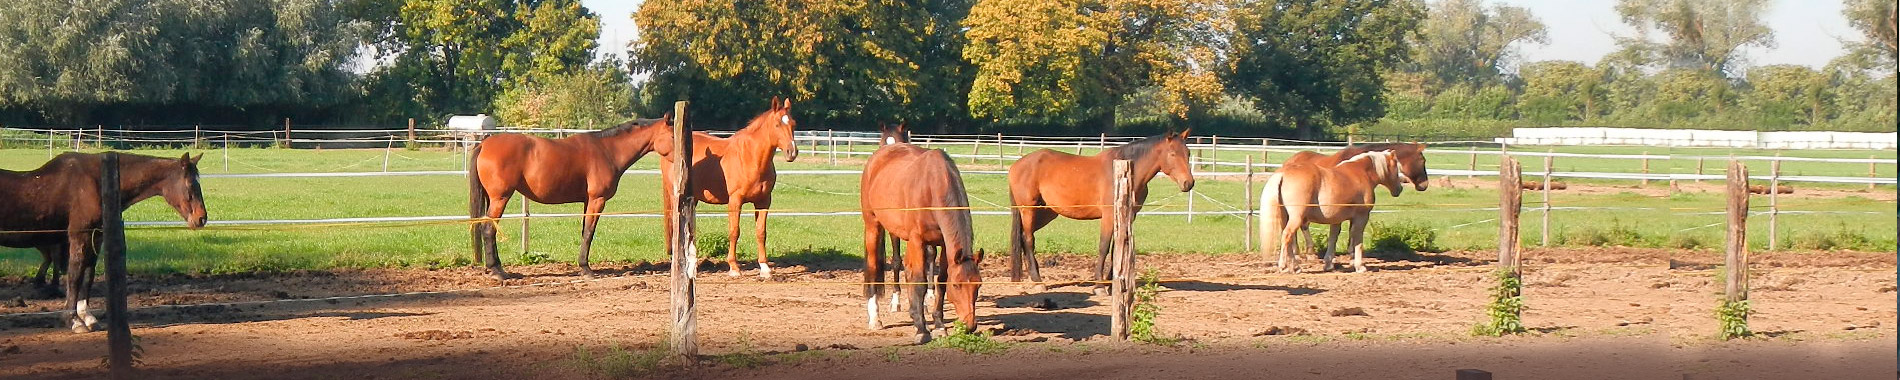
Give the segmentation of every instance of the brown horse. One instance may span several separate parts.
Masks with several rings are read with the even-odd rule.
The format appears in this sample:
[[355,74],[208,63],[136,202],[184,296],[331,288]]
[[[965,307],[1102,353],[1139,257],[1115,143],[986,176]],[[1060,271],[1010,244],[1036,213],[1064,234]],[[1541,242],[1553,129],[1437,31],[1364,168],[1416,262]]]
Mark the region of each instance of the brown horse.
[[[789,163],[797,157],[797,147],[792,137],[796,122],[790,117],[790,99],[782,101],[774,97],[771,108],[750,120],[747,126],[728,138],[719,138],[703,132],[694,132],[691,156],[690,180],[691,192],[699,202],[728,205],[728,263],[732,277],[740,274],[737,258],[738,234],[741,207],[746,203],[752,203],[755,209],[759,272],[761,278],[771,278],[766,247],[767,231],[767,212],[770,208],[777,174],[770,157],[775,149],[783,151],[783,159]],[[661,169],[664,180],[662,187],[665,194],[673,194],[674,163],[677,156],[663,153]],[[671,231],[675,212],[673,202],[665,202],[667,232]],[[667,233],[667,242],[670,247],[672,235]]]
[[588,258],[597,222],[607,200],[615,195],[621,177],[631,165],[649,152],[665,155],[672,151],[670,115],[657,119],[640,119],[602,130],[553,139],[521,134],[497,134],[486,138],[470,151],[469,173],[471,218],[490,218],[474,224],[472,234],[476,264],[486,263],[498,279],[517,277],[504,272],[498,256],[496,219],[502,216],[512,195],[518,192],[535,202],[546,204],[585,202],[578,264],[584,277],[593,278]]
[[[1323,167],[1332,166],[1365,152],[1378,151],[1392,152],[1399,162],[1398,167],[1409,182],[1413,183],[1416,191],[1426,191],[1428,186],[1428,176],[1425,157],[1423,153],[1426,147],[1423,143],[1374,143],[1349,146],[1329,156],[1310,151],[1302,151],[1296,153],[1283,162],[1282,166],[1304,163]],[[1307,245],[1311,245],[1311,236],[1307,230],[1301,229],[1301,236]],[[1275,239],[1264,240],[1263,249],[1274,246]],[[1338,225],[1333,225],[1330,236],[1337,236],[1339,231]]]
[[[959,173],[950,157],[941,150],[927,149],[901,142],[880,147],[867,162],[861,180],[861,206],[865,227],[865,295],[869,329],[879,329],[877,299],[883,292],[881,277],[886,233],[908,245],[902,266],[905,278],[914,282],[907,285],[912,321],[917,330],[918,344],[932,340],[926,322],[924,306],[926,298],[933,298],[938,305],[935,312],[938,330],[944,328],[941,296],[919,296],[925,289],[922,279],[937,280],[935,295],[948,294],[967,330],[974,326],[974,303],[981,280],[979,270],[982,252],[972,252],[972,228],[968,199]],[[932,251],[948,254],[932,255]]]
[[[1022,267],[1026,261],[1031,281],[1040,282],[1039,265],[1034,256],[1035,248],[1034,233],[1059,216],[1080,220],[1101,219],[1096,280],[1107,278],[1106,268],[1113,221],[1103,217],[1110,209],[1113,186],[1111,172],[1113,160],[1131,160],[1132,179],[1138,212],[1148,193],[1147,184],[1158,173],[1165,173],[1178,184],[1181,192],[1191,191],[1195,183],[1189,163],[1185,139],[1187,131],[1146,138],[1090,156],[1081,156],[1044,149],[1030,153],[1011,165],[1008,175],[1012,209],[1010,236],[1010,269],[1012,281],[1021,281]],[[1039,292],[1045,286],[1037,285],[1033,288]]]
[[[34,232],[0,232],[0,246],[39,249],[44,260],[34,282],[42,284],[49,265],[60,259],[66,260],[65,290],[67,301],[67,319],[75,332],[89,332],[98,321],[88,310],[87,304],[96,260],[96,247],[93,234],[101,225],[101,203],[98,182],[104,165],[100,154],[62,153],[35,170],[24,172],[0,170],[0,194],[8,194],[0,202],[0,231],[38,231]],[[183,156],[173,159],[121,153],[119,163],[121,204],[128,206],[154,196],[161,196],[194,229],[205,226],[206,214],[196,166],[200,157]],[[56,268],[53,278],[59,280]]]
[[1277,234],[1281,255],[1279,261],[1280,272],[1288,272],[1294,269],[1291,260],[1298,245],[1296,239],[1309,223],[1330,224],[1333,228],[1326,244],[1323,270],[1332,270],[1334,251],[1340,224],[1350,221],[1352,225],[1348,244],[1354,255],[1352,262],[1356,272],[1363,272],[1363,234],[1376,200],[1375,186],[1385,186],[1394,197],[1402,192],[1406,175],[1396,168],[1400,163],[1393,152],[1371,150],[1330,166],[1299,163],[1284,166],[1270,178],[1262,191],[1261,228],[1262,242],[1271,242]]

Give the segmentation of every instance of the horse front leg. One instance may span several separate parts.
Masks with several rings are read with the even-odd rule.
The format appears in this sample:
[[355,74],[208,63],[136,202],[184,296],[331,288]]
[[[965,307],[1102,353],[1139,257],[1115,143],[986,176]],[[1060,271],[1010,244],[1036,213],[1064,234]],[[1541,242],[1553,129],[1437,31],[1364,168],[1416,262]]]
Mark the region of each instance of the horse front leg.
[[1125,274],[1115,273],[1109,260],[1112,253],[1113,235],[1115,224],[1111,215],[1106,215],[1099,219],[1100,233],[1098,239],[1098,252],[1094,278],[1095,282],[1093,289],[1095,293],[1106,294],[1107,288],[1105,281]]
[[1333,224],[1329,226],[1329,234],[1324,244],[1323,265],[1323,271],[1332,271],[1335,265],[1336,244],[1341,231],[1341,224]]
[[926,294],[926,301],[932,303],[931,307],[936,329],[948,333],[944,318],[945,308],[944,298],[946,291],[945,286],[947,281],[946,270],[942,260],[944,256],[944,246],[927,246],[925,251],[929,289]]
[[925,292],[925,283],[920,279],[926,279],[925,268],[929,265],[926,261],[924,247],[920,241],[909,241],[905,243],[907,252],[904,256],[904,266],[905,278],[912,280],[906,285],[911,317],[916,330],[916,338],[918,344],[928,343],[931,339],[931,333],[927,326],[925,315],[925,300],[922,296]]
[[589,265],[589,259],[591,244],[595,236],[596,226],[604,207],[606,197],[590,197],[585,206],[582,223],[582,240],[577,261],[583,276],[588,279],[593,279],[595,276]]
[[768,231],[767,224],[769,211],[768,210],[769,206],[765,206],[755,203],[755,230],[757,245],[757,261],[759,268],[759,276],[763,279],[771,279],[771,270],[769,263],[767,248],[767,241]]
[[733,277],[737,277],[741,275],[737,261],[737,244],[739,240],[739,226],[741,214],[741,208],[743,204],[736,199],[730,199],[727,205],[728,211],[728,227],[727,231],[728,243],[728,255],[727,259],[729,267],[729,276]]
[[866,298],[867,328],[871,330],[876,330],[880,328],[878,308],[878,300],[883,294],[884,288],[882,283],[884,259],[884,234],[881,228],[874,222],[867,222],[864,231],[865,263],[863,292]]
[[67,273],[64,280],[67,300],[66,311],[66,319],[74,333],[91,332],[97,320],[89,311],[88,303],[90,284],[88,280],[91,276],[91,232],[89,228],[81,230],[68,230]]
[[[1363,243],[1364,232],[1367,227],[1369,219],[1369,213],[1352,219],[1351,233],[1349,241],[1349,246],[1353,253],[1352,263],[1355,273],[1365,273],[1367,269],[1364,264],[1363,259],[1364,250]],[[1335,226],[1335,230],[1339,229]]]

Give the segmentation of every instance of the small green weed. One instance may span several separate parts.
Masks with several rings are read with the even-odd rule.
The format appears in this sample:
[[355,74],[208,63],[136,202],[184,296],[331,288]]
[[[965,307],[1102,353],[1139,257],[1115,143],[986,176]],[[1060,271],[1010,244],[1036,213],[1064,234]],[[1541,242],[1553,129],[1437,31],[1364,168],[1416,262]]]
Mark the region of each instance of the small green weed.
[[550,254],[546,252],[532,251],[527,252],[523,252],[519,255],[519,259],[522,265],[533,265],[552,262],[553,260]]
[[938,348],[951,348],[974,354],[994,354],[1006,351],[1009,347],[1008,343],[992,340],[989,332],[966,332],[966,326],[963,321],[956,321],[953,326],[951,333],[928,343],[925,347]]
[[1722,300],[1716,309],[1716,315],[1720,324],[1719,337],[1724,340],[1751,337],[1755,335],[1747,327],[1747,320],[1752,311],[1748,300],[1732,301]]
[[1521,321],[1521,313],[1524,308],[1521,292],[1521,279],[1510,271],[1506,269],[1501,268],[1493,272],[1493,277],[1497,283],[1491,290],[1493,301],[1485,308],[1489,321],[1473,325],[1472,334],[1478,336],[1498,336],[1525,332],[1526,330]]
[[577,346],[575,352],[567,361],[568,365],[584,372],[610,378],[626,378],[656,369],[667,355],[668,349],[637,350],[613,344],[598,352],[585,346]]
[[1369,225],[1371,245],[1367,255],[1383,259],[1417,259],[1417,252],[1440,252],[1444,250],[1436,245],[1437,231],[1430,227],[1421,223],[1406,221],[1398,222],[1376,222]]
[[1159,272],[1151,268],[1138,275],[1138,281],[1141,285],[1134,291],[1135,302],[1132,312],[1132,319],[1129,326],[1131,338],[1135,341],[1166,346],[1172,346],[1179,343],[1180,339],[1161,336],[1155,326],[1155,321],[1161,309],[1156,300],[1159,287],[1157,281]]

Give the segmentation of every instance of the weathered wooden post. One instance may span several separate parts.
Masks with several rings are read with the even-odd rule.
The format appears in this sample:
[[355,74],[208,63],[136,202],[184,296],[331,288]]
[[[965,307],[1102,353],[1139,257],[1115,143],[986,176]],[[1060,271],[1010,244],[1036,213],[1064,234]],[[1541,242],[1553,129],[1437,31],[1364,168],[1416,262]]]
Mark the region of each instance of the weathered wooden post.
[[[1749,199],[1747,169],[1744,164],[1737,160],[1730,160],[1727,176],[1727,213],[1728,219],[1725,268],[1726,276],[1725,293],[1723,309],[1739,307],[1743,310],[1739,316],[1725,315],[1723,317],[1739,317],[1733,322],[1725,320],[1722,335],[1725,339],[1734,336],[1748,336],[1746,327],[1748,288],[1746,221],[1748,215]],[[1730,323],[1739,323],[1739,326],[1729,326]],[[1739,327],[1738,331],[1729,328]]]
[[1500,194],[1499,267],[1516,272],[1517,256],[1519,249],[1519,224],[1522,207],[1521,188],[1521,164],[1511,156],[1500,156],[1500,175],[1499,188]]
[[1132,184],[1129,160],[1114,160],[1112,170],[1114,180],[1112,213],[1115,219],[1111,239],[1111,254],[1114,261],[1108,277],[1111,281],[1111,296],[1115,312],[1111,317],[1110,337],[1119,340],[1127,340],[1130,335],[1130,325],[1134,300],[1134,254],[1132,242],[1133,197]]
[[1696,173],[1698,176],[1695,180],[1696,183],[1701,183],[1702,181],[1701,175],[1704,175],[1704,163],[1705,159],[1702,157],[1697,157]]
[[415,118],[408,118],[407,137],[407,141],[408,147],[416,147],[416,141]]
[[1468,171],[1467,179],[1474,179],[1477,159],[1476,146],[1474,145],[1469,147],[1469,156]]
[[1642,152],[1643,157],[1641,160],[1641,171],[1643,175],[1640,184],[1642,186],[1648,186],[1650,181],[1647,174],[1650,174],[1650,160],[1648,156],[1649,154],[1646,150]]
[[191,149],[202,149],[203,144],[204,142],[202,136],[202,126],[194,124],[194,136],[192,141]]
[[1771,167],[1770,184],[1767,192],[1769,199],[1768,242],[1767,251],[1773,251],[1779,248],[1778,239],[1778,201],[1780,168],[1781,166],[1780,153],[1777,153],[1776,160],[1771,162]]
[[284,137],[283,148],[291,148],[292,142],[293,142],[292,135],[291,118],[284,118]]
[[[678,359],[689,365],[694,364],[697,358],[695,287],[697,260],[695,241],[695,213],[696,199],[690,195],[690,155],[682,154],[680,158],[671,161],[675,175],[671,183],[673,192],[667,195],[674,210],[672,236],[672,244],[669,248],[671,277],[671,310],[672,322],[669,331],[670,344]],[[674,152],[692,152],[691,129],[687,121],[688,101],[678,101],[675,105],[673,125],[674,129]]]
[[[1550,196],[1554,157],[1550,155],[1545,155],[1543,161],[1544,167],[1543,182],[1541,188],[1542,200],[1542,228],[1540,246],[1545,247],[1549,247],[1550,235],[1550,216],[1551,210]],[[1547,154],[1553,152],[1547,150]]]
[[530,252],[530,225],[531,217],[530,204],[532,203],[525,195],[521,195],[521,207],[522,211],[520,239],[521,251],[525,255]]
[[1253,190],[1254,174],[1254,164],[1253,155],[1247,154],[1245,161],[1245,177],[1243,185],[1244,209],[1244,219],[1243,242],[1245,251],[1250,252],[1253,250],[1253,238],[1256,233],[1254,225],[1254,221],[1256,214],[1256,209],[1254,201],[1255,193]]
[[[104,256],[107,285],[107,331],[109,347],[108,363],[112,377],[116,379],[132,379],[132,339],[127,318],[127,295],[124,226],[122,215],[123,206],[120,191],[119,155],[115,152],[106,152],[103,156],[103,169],[99,181],[101,216],[101,238],[97,247]],[[85,309],[79,313],[89,313]]]

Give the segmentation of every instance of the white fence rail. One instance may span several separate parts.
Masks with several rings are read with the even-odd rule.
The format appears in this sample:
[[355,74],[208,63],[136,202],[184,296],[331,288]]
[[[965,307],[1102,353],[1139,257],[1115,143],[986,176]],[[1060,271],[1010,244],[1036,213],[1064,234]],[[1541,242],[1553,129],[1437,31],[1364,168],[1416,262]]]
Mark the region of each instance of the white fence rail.
[[1770,132],[1707,130],[1586,127],[1553,127],[1549,128],[1514,128],[1512,137],[1495,139],[1497,143],[1509,145],[1634,145],[1680,147],[1716,147],[1778,149],[1896,149],[1900,135],[1894,132],[1878,133],[1848,132],[1794,131]]

